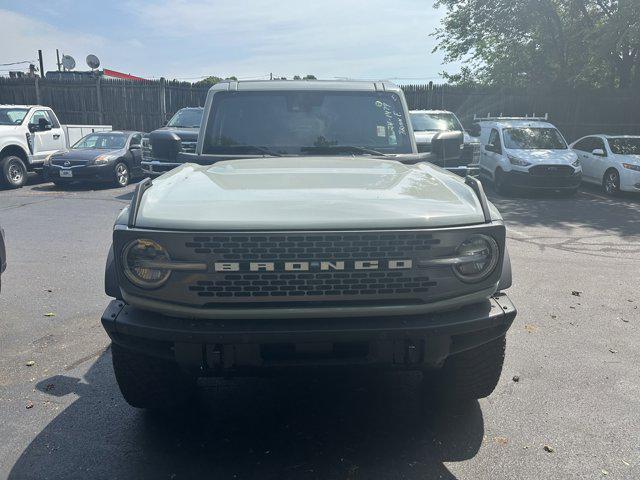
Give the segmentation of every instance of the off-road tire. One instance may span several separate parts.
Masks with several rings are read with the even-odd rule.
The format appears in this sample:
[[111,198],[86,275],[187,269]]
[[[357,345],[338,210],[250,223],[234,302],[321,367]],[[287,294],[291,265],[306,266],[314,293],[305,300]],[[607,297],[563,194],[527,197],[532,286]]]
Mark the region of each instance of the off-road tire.
[[182,406],[195,394],[197,379],[182,372],[177,364],[168,360],[152,357],[133,351],[124,348],[112,343],[112,359],[115,376],[121,392],[127,403],[134,407],[156,410],[165,410]]
[[499,380],[502,370],[505,354],[506,340],[504,336],[472,349],[453,355],[446,360],[444,366],[438,373],[435,380],[435,393],[441,400],[456,401],[463,401],[483,398],[489,396],[495,388]]
[[26,166],[20,157],[13,155],[8,155],[0,160],[0,185],[11,188],[20,188],[26,184],[28,175]]

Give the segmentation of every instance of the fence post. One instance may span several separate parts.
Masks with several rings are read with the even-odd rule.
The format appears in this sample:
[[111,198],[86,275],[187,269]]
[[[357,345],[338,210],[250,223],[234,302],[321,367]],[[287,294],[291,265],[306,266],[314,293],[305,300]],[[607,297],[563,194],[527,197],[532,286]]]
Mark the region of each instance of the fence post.
[[40,105],[41,104],[41,100],[39,84],[39,78],[37,77],[35,77],[35,86],[36,100],[36,104]]
[[160,124],[163,125],[166,121],[166,117],[167,113],[166,106],[166,99],[165,82],[165,78],[161,76],[160,81],[160,93],[159,91],[160,99],[160,117],[161,115]]
[[101,126],[104,122],[103,115],[103,109],[101,89],[101,77],[97,75],[96,82],[97,105],[98,111],[98,115],[99,123]]

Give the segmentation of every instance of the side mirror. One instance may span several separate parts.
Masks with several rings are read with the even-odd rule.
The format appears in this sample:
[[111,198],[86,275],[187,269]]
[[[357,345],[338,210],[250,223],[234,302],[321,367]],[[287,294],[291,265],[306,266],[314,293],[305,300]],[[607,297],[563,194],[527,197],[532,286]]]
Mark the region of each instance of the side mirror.
[[29,123],[28,126],[28,130],[32,133],[33,133],[39,130],[39,128],[38,124],[33,123]]
[[44,131],[51,130],[52,127],[51,126],[50,122],[44,118],[40,118],[38,122],[38,130],[40,131]]
[[464,142],[464,134],[460,131],[447,131],[438,133],[432,138],[431,145],[431,152],[438,160],[442,160],[460,158],[462,151],[461,147]]
[[160,157],[172,160],[176,159],[181,149],[181,138],[176,134],[170,131],[164,130],[157,130],[149,134],[149,142],[154,152]]
[[470,136],[476,137],[480,136],[481,132],[481,128],[479,124],[477,123],[476,123],[472,125],[471,128],[467,130]]
[[594,149],[592,152],[592,154],[596,156],[600,156],[602,157],[606,156],[606,155],[603,149]]

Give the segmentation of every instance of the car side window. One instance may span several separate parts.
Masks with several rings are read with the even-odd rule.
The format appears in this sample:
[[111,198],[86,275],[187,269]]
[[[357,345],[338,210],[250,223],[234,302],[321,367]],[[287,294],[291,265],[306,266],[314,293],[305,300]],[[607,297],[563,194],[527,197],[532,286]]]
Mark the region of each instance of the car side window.
[[47,112],[43,110],[39,110],[34,112],[29,123],[32,124],[38,125],[40,121],[40,119],[44,119],[51,124],[51,120]]
[[606,149],[603,138],[593,137],[592,149],[590,150],[592,151],[596,149],[600,149],[604,152],[603,156],[607,157]]
[[492,129],[488,139],[488,143],[486,147],[489,151],[492,151],[496,153],[502,153],[502,149],[498,129]]
[[593,149],[592,146],[592,137],[586,137],[576,143],[573,148],[580,151],[587,152],[591,153]]

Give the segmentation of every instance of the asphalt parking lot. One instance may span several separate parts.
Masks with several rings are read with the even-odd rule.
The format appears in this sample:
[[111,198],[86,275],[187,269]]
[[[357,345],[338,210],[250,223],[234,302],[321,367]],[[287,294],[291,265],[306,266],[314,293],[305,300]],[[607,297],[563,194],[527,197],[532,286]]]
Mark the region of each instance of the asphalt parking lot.
[[378,377],[254,379],[207,382],[196,405],[172,418],[162,418],[130,408],[120,396],[112,371],[108,339],[99,322],[107,301],[101,280],[114,217],[129,201],[133,187],[118,189],[87,187],[62,190],[50,184],[33,182],[22,190],[0,191],[0,224],[6,231],[9,266],[2,278],[0,307],[0,478],[112,478],[403,479],[640,479],[640,253],[640,195],[608,199],[595,188],[584,188],[574,199],[545,194],[542,198],[490,196],[506,218],[515,285],[509,292],[520,313],[508,335],[506,365],[494,395],[473,404],[434,408],[425,400],[417,375],[391,373]]

